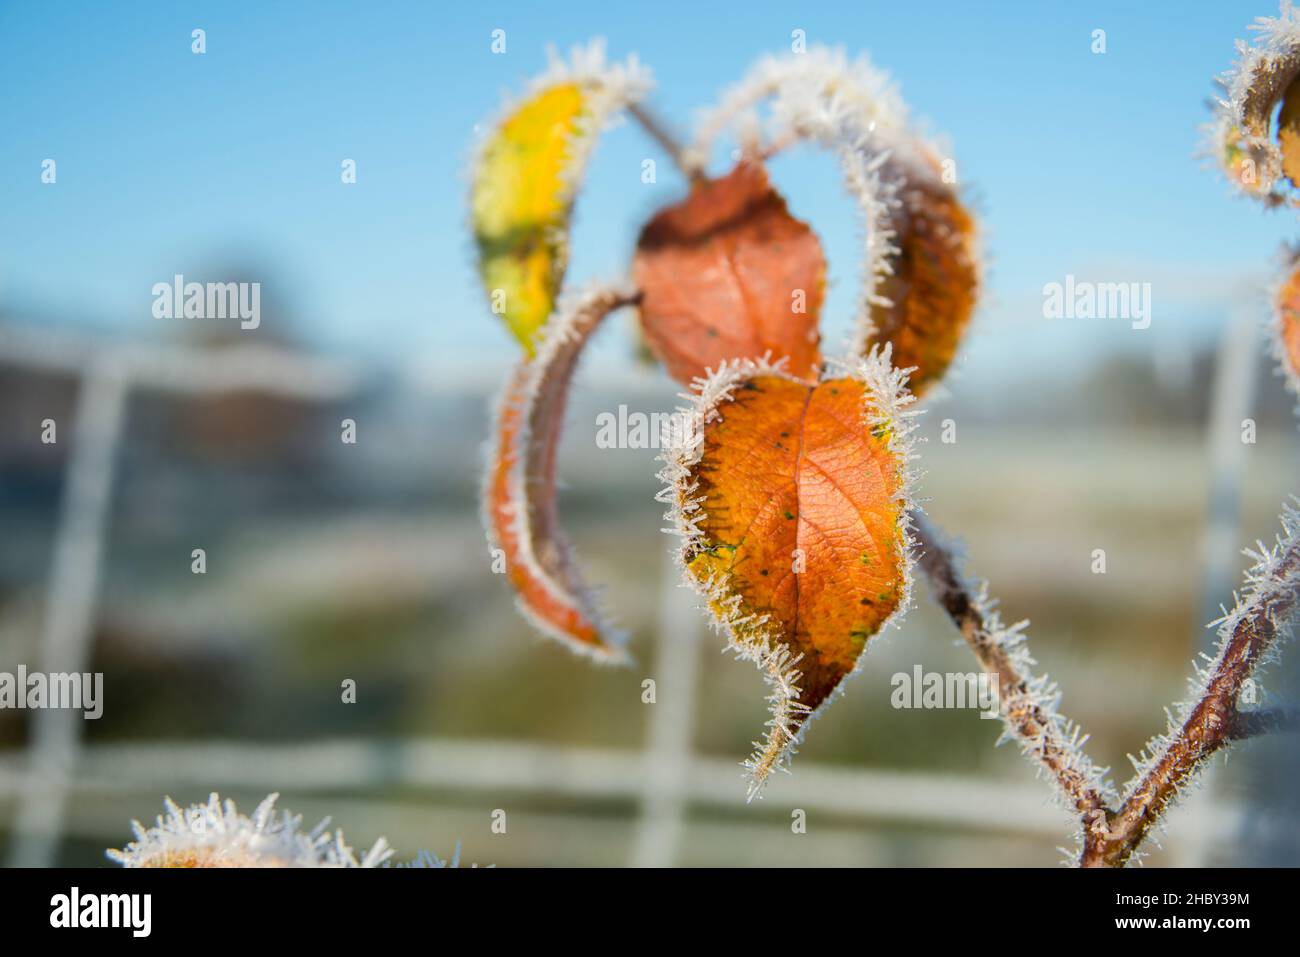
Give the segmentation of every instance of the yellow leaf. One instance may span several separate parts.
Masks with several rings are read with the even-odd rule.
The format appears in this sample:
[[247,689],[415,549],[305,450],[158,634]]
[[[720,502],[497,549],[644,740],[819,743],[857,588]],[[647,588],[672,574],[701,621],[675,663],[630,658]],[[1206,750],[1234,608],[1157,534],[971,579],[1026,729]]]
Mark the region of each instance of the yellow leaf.
[[529,357],[536,353],[540,331],[554,310],[567,267],[567,236],[574,202],[588,154],[610,116],[644,97],[653,83],[649,74],[632,56],[622,63],[607,63],[600,40],[574,49],[568,61],[553,60],[548,74],[534,82],[527,96],[492,127],[475,162],[470,199],[471,223],[477,248],[480,274],[493,312],[500,314]]
[[509,115],[492,136],[480,156],[471,196],[472,222],[479,258],[480,275],[494,311],[499,313],[530,356],[534,353],[536,334],[551,313],[566,267],[565,233],[573,200],[573,188],[569,173],[575,157],[575,145],[583,118],[588,116],[587,96],[577,83],[565,83],[544,90]]

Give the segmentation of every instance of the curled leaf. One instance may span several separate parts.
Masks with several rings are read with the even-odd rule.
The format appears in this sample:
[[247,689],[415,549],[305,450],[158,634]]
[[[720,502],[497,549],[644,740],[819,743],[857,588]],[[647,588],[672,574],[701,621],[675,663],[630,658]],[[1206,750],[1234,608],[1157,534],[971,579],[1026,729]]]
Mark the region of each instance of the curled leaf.
[[892,344],[894,361],[902,368],[916,369],[908,384],[915,395],[920,395],[946,373],[976,306],[979,278],[975,222],[953,191],[936,180],[906,184],[899,190],[899,204],[890,214],[895,250],[888,273],[876,285],[871,310],[871,326],[858,349],[877,344]]
[[605,315],[635,301],[635,293],[628,288],[595,286],[572,298],[562,298],[557,312],[545,328],[536,358],[522,359],[508,381],[500,405],[484,492],[484,517],[491,547],[500,550],[507,576],[517,594],[520,610],[541,632],[580,653],[611,662],[623,660],[622,639],[604,620],[576,565],[571,546],[560,525],[556,496],[556,458],[568,390],[583,346]]
[[[977,303],[980,274],[976,224],[955,189],[955,164],[941,159],[939,152],[910,126],[905,105],[894,86],[863,57],[850,62],[842,52],[813,48],[804,54],[762,60],[704,121],[693,155],[708,156],[716,136],[730,126],[739,131],[747,154],[764,158],[797,141],[810,141],[834,153],[840,161],[846,189],[860,207],[865,233],[861,297],[853,352],[863,356],[874,345],[892,344],[896,364],[917,369],[909,385],[917,396],[945,374]],[[770,128],[764,133],[755,109],[764,99],[772,99]]]
[[856,668],[867,642],[909,602],[911,554],[909,481],[911,396],[904,391],[905,374],[891,368],[888,349],[873,352],[850,374],[811,383],[765,363],[734,362],[700,383],[691,442],[666,453],[664,500],[682,541],[681,556],[688,581],[707,597],[717,622],[740,657],[755,661],[770,683],[772,715],[767,736],[749,762],[753,794],[773,770],[783,766],[808,721]]
[[818,320],[824,293],[826,264],[819,241],[808,225],[794,218],[758,163],[743,163],[721,179],[696,183],[687,199],[657,213],[641,232],[633,265],[633,279],[644,294],[640,308],[641,325],[649,345],[675,379],[684,384],[729,360],[770,356],[788,360],[788,368],[799,377],[811,376],[820,362]]
[[641,98],[649,87],[649,77],[633,59],[625,65],[605,66],[601,44],[595,42],[588,48],[575,50],[570,63],[553,62],[549,73],[535,82],[528,96],[500,120],[484,143],[474,165],[470,200],[472,228],[477,249],[480,275],[492,309],[502,317],[529,356],[535,352],[539,330],[553,311],[567,265],[567,233],[577,187],[597,135],[613,113]]
[[[1297,203],[1295,190],[1300,179],[1300,33],[1300,19],[1288,3],[1278,18],[1258,18],[1252,29],[1258,33],[1253,44],[1238,43],[1240,58],[1221,80],[1226,94],[1216,101],[1214,121],[1210,128],[1211,152],[1230,181],[1242,191],[1273,205]],[[1273,127],[1275,112],[1279,112],[1276,134]]]

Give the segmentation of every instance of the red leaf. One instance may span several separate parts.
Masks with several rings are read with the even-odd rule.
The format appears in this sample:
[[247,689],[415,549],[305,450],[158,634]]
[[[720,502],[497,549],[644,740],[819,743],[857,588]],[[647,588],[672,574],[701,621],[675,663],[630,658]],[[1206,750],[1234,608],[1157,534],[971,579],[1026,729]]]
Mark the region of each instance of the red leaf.
[[688,199],[660,211],[642,230],[633,264],[633,279],[642,292],[641,323],[650,346],[676,380],[685,384],[730,359],[787,358],[789,371],[800,377],[810,377],[820,362],[818,320],[823,299],[826,267],[820,243],[808,225],[792,217],[761,166],[744,162],[727,176],[695,185]]

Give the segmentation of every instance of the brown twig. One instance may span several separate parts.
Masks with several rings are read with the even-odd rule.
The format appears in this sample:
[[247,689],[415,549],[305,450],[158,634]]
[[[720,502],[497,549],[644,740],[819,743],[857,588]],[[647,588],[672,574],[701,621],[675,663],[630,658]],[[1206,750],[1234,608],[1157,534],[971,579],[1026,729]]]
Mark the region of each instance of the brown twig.
[[1153,745],[1153,755],[1130,786],[1118,811],[1105,806],[1109,788],[1084,752],[1077,731],[1056,712],[1054,690],[1028,670],[1032,664],[1019,627],[1003,628],[990,600],[967,585],[946,545],[923,517],[917,520],[916,538],[924,551],[918,563],[930,581],[936,597],[984,667],[998,676],[1002,692],[1000,708],[1010,734],[1018,739],[1024,753],[1049,773],[1068,804],[1080,817],[1082,839],[1080,866],[1124,866],[1187,782],[1212,754],[1236,739],[1300,725],[1295,710],[1238,711],[1238,701],[1244,683],[1275,647],[1279,635],[1300,602],[1300,512],[1289,506],[1283,514],[1284,539],[1272,550],[1261,549],[1248,576],[1250,587],[1244,599],[1221,620],[1219,654],[1200,676],[1199,693],[1176,717],[1168,734]]
[[1023,753],[1049,774],[1072,811],[1078,814],[1085,829],[1103,824],[1108,786],[1081,748],[1083,741],[1075,727],[1055,711],[1055,688],[1029,670],[1035,664],[1024,645],[1023,624],[1005,628],[992,604],[981,591],[973,590],[958,568],[957,562],[932,525],[923,517],[916,518],[916,537],[922,549],[918,564],[928,577],[937,599],[987,672],[998,676],[999,706],[1009,734],[1019,741]]
[[1083,866],[1123,866],[1130,858],[1193,773],[1212,755],[1248,730],[1253,734],[1267,729],[1262,719],[1237,711],[1242,686],[1273,649],[1300,597],[1300,535],[1296,534],[1294,509],[1289,509],[1284,521],[1288,538],[1274,550],[1261,553],[1249,576],[1250,588],[1244,599],[1222,621],[1219,654],[1201,677],[1199,697],[1186,706],[1169,733],[1153,749],[1154,755],[1129,788],[1121,809],[1108,815],[1107,831],[1089,835],[1080,862]]
[[685,148],[661,120],[642,104],[634,103],[628,107],[628,111],[650,137],[655,140],[669,156],[678,170],[693,182],[701,178],[703,174],[690,159]]

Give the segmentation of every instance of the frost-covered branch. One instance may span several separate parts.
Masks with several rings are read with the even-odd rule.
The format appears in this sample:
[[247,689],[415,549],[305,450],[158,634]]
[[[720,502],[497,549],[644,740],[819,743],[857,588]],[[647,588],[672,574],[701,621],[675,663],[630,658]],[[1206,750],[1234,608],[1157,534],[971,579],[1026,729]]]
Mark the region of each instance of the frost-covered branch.
[[1009,735],[1019,741],[1023,753],[1051,776],[1064,802],[1080,817],[1082,848],[1079,859],[1081,866],[1123,866],[1134,858],[1138,848],[1193,775],[1211,755],[1235,740],[1300,727],[1300,713],[1292,709],[1238,710],[1238,700],[1247,679],[1272,658],[1300,602],[1300,510],[1289,504],[1282,515],[1283,531],[1275,546],[1246,552],[1256,561],[1246,574],[1247,592],[1218,622],[1218,653],[1193,675],[1191,698],[1172,712],[1168,732],[1150,743],[1117,811],[1108,807],[1113,791],[1081,748],[1087,739],[1054,709],[1060,694],[1044,677],[1034,677],[1021,623],[1004,628],[984,588],[976,591],[965,581],[949,548],[925,518],[916,521],[916,537],[924,552],[917,563],[929,579],[937,599],[986,670],[998,677],[1001,690],[1000,709]]
[[935,596],[986,671],[996,676],[1000,685],[999,708],[1006,727],[1004,734],[1020,743],[1022,752],[1052,779],[1064,804],[1079,817],[1084,831],[1105,825],[1107,799],[1114,793],[1105,778],[1106,769],[1096,768],[1082,749],[1088,737],[1055,710],[1060,692],[1045,676],[1035,676],[1024,633],[1027,621],[1004,627],[985,586],[974,589],[961,572],[956,559],[936,529],[923,517],[916,517],[915,535],[922,552],[917,563],[928,578]]
[[1085,866],[1121,866],[1131,859],[1138,847],[1192,775],[1215,752],[1236,738],[1268,730],[1280,713],[1242,715],[1237,706],[1241,690],[1260,665],[1272,659],[1300,600],[1300,510],[1289,504],[1282,515],[1283,532],[1275,546],[1246,552],[1256,561],[1246,574],[1247,592],[1219,622],[1218,653],[1192,677],[1192,697],[1171,716],[1169,732],[1148,744],[1146,761],[1137,762],[1138,773],[1127,789],[1121,810],[1110,814],[1106,830],[1089,833],[1080,863]]

